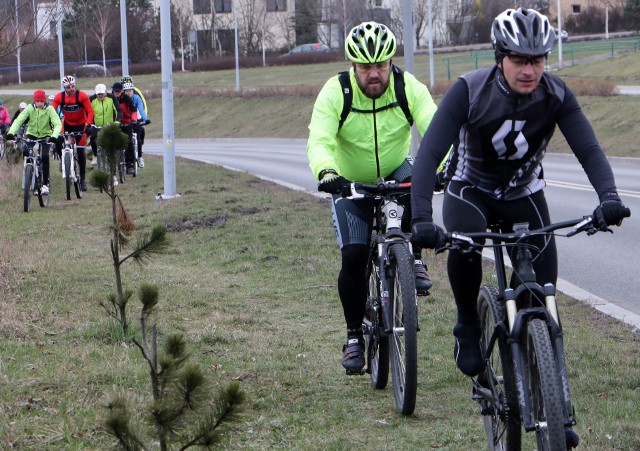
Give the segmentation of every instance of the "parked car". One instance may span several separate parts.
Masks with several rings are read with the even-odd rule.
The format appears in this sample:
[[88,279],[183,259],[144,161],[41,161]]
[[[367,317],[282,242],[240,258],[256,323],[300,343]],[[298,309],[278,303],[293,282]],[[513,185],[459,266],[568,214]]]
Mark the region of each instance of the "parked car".
[[561,32],[557,29],[559,28],[554,28],[554,30],[556,34],[556,36],[559,36],[563,42],[567,41],[567,40],[569,36],[567,31],[563,29]]
[[280,57],[287,57],[304,54],[315,53],[324,53],[332,51],[327,45],[319,43],[309,43],[294,47],[293,49],[286,53],[279,56]]
[[88,64],[84,65],[80,65],[75,68],[75,75],[83,77],[107,77],[111,76],[110,72],[107,70],[105,74],[103,66],[99,64]]

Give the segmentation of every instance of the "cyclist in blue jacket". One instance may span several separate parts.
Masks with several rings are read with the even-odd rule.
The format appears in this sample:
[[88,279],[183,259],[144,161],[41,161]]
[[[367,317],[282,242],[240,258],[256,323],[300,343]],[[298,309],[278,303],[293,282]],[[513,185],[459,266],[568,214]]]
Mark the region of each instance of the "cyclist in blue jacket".
[[123,83],[124,92],[131,98],[138,111],[138,122],[135,124],[134,129],[137,135],[137,150],[139,167],[144,169],[144,160],[142,156],[142,145],[144,144],[145,132],[144,125],[149,124],[150,121],[146,113],[145,103],[141,97],[136,91],[132,81]]

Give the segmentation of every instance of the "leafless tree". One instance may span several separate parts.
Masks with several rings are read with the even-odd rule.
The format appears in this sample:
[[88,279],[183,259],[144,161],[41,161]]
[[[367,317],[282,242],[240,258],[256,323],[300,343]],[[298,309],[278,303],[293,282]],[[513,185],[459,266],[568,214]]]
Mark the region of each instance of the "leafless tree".
[[266,13],[266,6],[264,0],[246,0],[243,2],[239,2],[237,6],[238,20],[238,31],[239,35],[238,39],[243,49],[242,53],[247,54],[253,53],[260,50],[260,40],[264,26]]
[[118,36],[118,32],[120,28],[119,12],[117,8],[111,4],[104,2],[93,2],[92,11],[93,18],[91,24],[88,28],[88,32],[97,43],[101,50],[104,71],[106,76],[106,49],[110,42]]
[[173,23],[176,25],[174,32],[179,43],[181,56],[181,70],[185,72],[185,42],[188,38],[188,34],[193,28],[193,15],[188,7],[181,3],[177,3],[173,5],[172,11],[174,15]]

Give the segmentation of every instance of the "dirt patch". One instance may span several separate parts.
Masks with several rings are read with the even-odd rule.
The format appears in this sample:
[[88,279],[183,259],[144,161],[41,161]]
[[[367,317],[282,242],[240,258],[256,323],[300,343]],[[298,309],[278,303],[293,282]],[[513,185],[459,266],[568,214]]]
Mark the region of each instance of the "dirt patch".
[[211,228],[220,226],[226,223],[228,217],[224,216],[213,216],[209,217],[184,219],[179,221],[166,222],[166,229],[171,232],[179,232],[201,228]]

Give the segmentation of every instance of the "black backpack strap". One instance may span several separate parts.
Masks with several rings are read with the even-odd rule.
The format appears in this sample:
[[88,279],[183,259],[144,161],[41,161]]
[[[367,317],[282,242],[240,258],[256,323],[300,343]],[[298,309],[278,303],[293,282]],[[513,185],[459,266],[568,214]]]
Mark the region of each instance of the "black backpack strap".
[[392,64],[392,69],[394,73],[394,89],[397,101],[410,125],[414,123],[412,115],[408,105],[405,89],[404,75],[402,69]]
[[339,73],[339,77],[338,78],[342,88],[343,96],[343,107],[339,123],[339,129],[341,128],[344,122],[349,114],[351,110],[353,98],[352,88],[351,85],[349,71],[344,71]]

